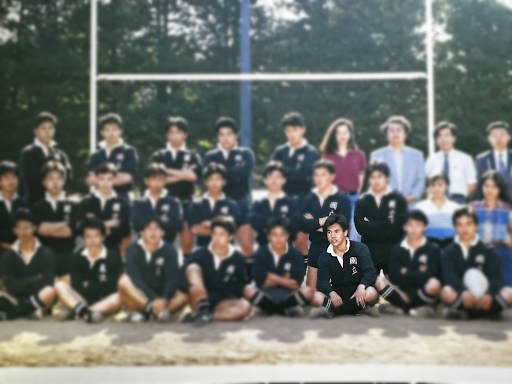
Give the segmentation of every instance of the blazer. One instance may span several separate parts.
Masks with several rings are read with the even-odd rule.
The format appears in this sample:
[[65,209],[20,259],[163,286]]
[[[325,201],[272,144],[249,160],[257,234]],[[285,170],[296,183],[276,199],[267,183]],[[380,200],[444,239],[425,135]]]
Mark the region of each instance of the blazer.
[[396,168],[391,147],[383,147],[372,152],[370,157],[371,161],[376,160],[382,161],[388,165],[390,169],[390,186],[393,190],[401,192],[403,196],[413,195],[418,200],[422,197],[425,188],[426,178],[424,166],[424,157],[422,152],[407,146],[403,147],[403,156],[402,185],[400,189],[399,188]]
[[[495,160],[494,154],[492,150],[490,150],[480,154],[476,156],[476,160],[477,176],[480,180],[484,173],[490,170],[498,170]],[[509,190],[509,195],[512,200],[512,150],[508,150],[508,161],[507,168],[508,180],[506,180]]]

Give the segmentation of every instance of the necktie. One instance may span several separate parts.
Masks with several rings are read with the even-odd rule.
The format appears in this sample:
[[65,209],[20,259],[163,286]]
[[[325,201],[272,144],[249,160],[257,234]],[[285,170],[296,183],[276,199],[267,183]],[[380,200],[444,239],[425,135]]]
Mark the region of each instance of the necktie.
[[507,171],[503,157],[503,154],[499,154],[499,159],[498,170],[505,180],[508,180],[507,173]]
[[450,178],[449,158],[448,155],[448,154],[443,155],[445,156],[444,159],[443,172],[448,179]]

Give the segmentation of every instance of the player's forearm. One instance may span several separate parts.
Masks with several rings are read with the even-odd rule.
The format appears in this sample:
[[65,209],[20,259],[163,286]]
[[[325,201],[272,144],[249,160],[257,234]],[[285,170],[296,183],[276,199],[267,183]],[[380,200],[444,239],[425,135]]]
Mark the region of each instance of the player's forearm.
[[193,226],[192,225],[191,231],[193,235],[202,236],[211,236],[211,228],[201,224]]
[[59,222],[55,223],[42,223],[39,227],[37,233],[41,236],[56,236],[56,233],[62,229],[63,228],[67,227],[67,223],[65,222]]
[[132,182],[133,180],[133,176],[127,173],[118,173],[116,177],[113,182],[113,185],[116,186],[120,186],[128,184]]

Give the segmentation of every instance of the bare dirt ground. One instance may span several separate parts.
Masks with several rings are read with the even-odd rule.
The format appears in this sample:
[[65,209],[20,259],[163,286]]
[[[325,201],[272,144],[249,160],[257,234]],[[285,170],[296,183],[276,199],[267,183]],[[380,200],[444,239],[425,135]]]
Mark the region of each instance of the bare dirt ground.
[[55,320],[35,321],[20,321],[4,323],[0,326],[0,367],[23,366],[74,366],[183,365],[256,364],[334,364],[338,363],[397,364],[419,364],[501,366],[512,366],[512,321],[497,322],[489,321],[450,322],[442,320],[412,319],[407,317],[387,316],[375,319],[364,316],[339,318],[331,320],[289,319],[277,317],[265,318],[255,317],[241,323],[216,323],[197,329],[190,325],[174,323],[164,325],[159,323],[131,324],[120,323],[113,320],[98,325],[90,325],[79,322],[59,322]]

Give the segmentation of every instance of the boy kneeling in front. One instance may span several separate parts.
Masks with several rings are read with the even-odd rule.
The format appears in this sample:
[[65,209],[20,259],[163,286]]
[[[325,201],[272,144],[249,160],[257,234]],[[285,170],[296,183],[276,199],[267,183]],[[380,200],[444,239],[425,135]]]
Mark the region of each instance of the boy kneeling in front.
[[64,280],[57,281],[55,286],[59,299],[69,311],[61,318],[65,320],[82,319],[89,323],[101,322],[105,316],[115,315],[121,308],[121,301],[117,291],[118,281],[123,271],[123,264],[119,250],[108,250],[104,244],[106,229],[104,223],[98,218],[93,217],[85,219],[80,228],[81,234],[85,247],[72,255],[69,263],[71,284]]
[[279,217],[271,220],[268,225],[268,244],[261,245],[254,256],[254,263],[252,273],[256,286],[248,285],[244,290],[244,297],[253,304],[269,314],[278,314],[293,317],[300,317],[304,314],[302,308],[311,302],[314,291],[308,286],[301,287],[304,274],[304,263],[302,253],[288,242],[290,233],[290,224],[287,218]]
[[220,321],[235,321],[244,319],[251,313],[252,307],[243,297],[244,287],[246,282],[245,259],[243,255],[233,247],[231,243],[236,232],[236,226],[231,218],[220,216],[211,221],[211,241],[208,247],[200,248],[193,253],[186,261],[184,268],[184,275],[183,290],[188,292],[191,307],[194,312],[185,317],[183,321],[192,323],[197,326],[205,325],[213,320]]

